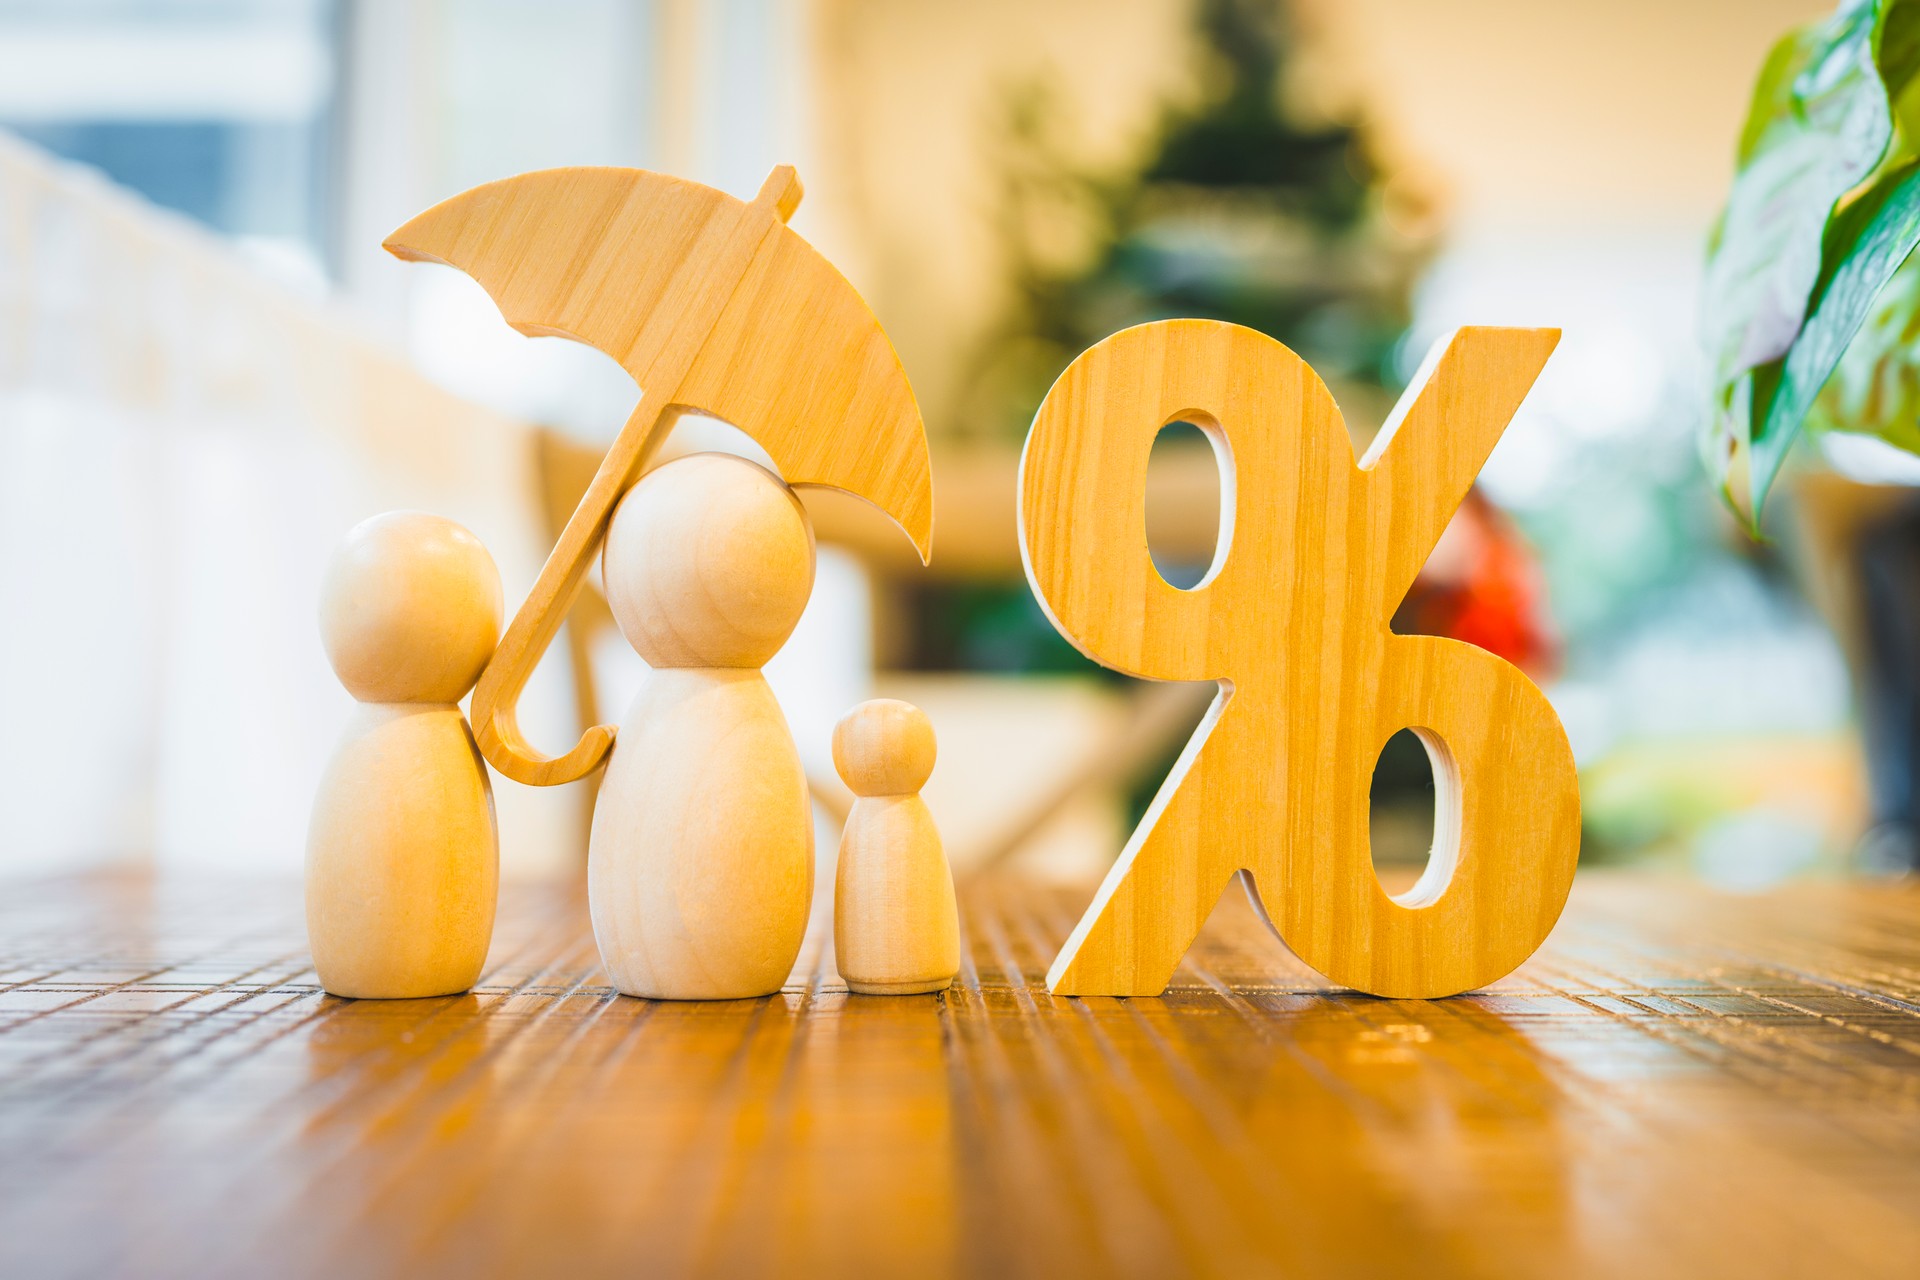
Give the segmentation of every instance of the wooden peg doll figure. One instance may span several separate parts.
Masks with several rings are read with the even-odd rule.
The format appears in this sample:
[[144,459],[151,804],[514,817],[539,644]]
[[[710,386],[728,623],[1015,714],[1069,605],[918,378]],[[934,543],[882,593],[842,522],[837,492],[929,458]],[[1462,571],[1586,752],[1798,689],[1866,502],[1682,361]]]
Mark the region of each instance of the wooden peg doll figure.
[[836,872],[835,939],[838,969],[852,992],[868,994],[914,994],[946,989],[960,970],[957,908],[951,873],[936,825],[919,793],[932,773],[937,746],[926,714],[906,702],[883,699],[862,703],[840,721],[832,738],[835,767],[856,796],[845,826]]
[[473,686],[495,646],[502,618],[502,586],[493,560],[474,534],[450,520],[415,512],[393,512],[367,519],[349,532],[326,571],[320,611],[322,639],[335,673],[359,703],[321,781],[311,817],[306,864],[306,905],[313,962],[324,988],[337,996],[408,999],[464,992],[478,979],[489,948],[496,908],[498,840],[490,781],[458,701]]
[[628,995],[667,999],[747,998],[777,993],[793,970],[810,912],[814,870],[811,804],[797,748],[760,667],[782,647],[803,612],[814,582],[814,543],[810,524],[795,494],[777,476],[750,462],[724,454],[695,454],[665,464],[643,477],[619,503],[606,536],[602,565],[610,608],[628,640],[653,669],[620,724],[596,801],[589,848],[589,900],[596,943],[613,985]]

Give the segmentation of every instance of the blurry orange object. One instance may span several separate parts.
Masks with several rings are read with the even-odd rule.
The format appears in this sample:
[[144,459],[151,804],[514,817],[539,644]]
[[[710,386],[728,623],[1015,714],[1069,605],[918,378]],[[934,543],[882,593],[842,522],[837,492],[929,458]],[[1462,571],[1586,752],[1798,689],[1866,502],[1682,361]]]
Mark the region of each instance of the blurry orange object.
[[1469,643],[1500,656],[1534,676],[1550,674],[1559,657],[1558,642],[1547,616],[1544,589],[1536,561],[1515,526],[1475,488],[1460,507],[1394,618],[1394,629],[1400,633],[1442,636]]

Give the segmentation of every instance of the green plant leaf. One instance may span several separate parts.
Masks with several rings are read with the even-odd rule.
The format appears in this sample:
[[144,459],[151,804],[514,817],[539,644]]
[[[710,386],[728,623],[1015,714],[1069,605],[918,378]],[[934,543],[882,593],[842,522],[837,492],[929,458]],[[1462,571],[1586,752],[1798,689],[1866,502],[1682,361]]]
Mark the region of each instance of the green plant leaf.
[[1884,5],[1877,42],[1876,58],[1883,84],[1887,86],[1896,127],[1896,138],[1890,158],[1912,159],[1916,137],[1916,126],[1920,126],[1920,5],[1908,0],[1889,0]]
[[[1809,414],[1805,426],[1808,431],[1868,432],[1908,452],[1920,453],[1920,255],[1913,256],[1897,270],[1872,305],[1865,320]],[[1881,170],[1920,158],[1920,15],[1920,3],[1903,2],[1890,5],[1883,16],[1878,58],[1883,80],[1894,96],[1895,137]]]
[[1908,452],[1920,453],[1920,254],[1915,254],[1898,269],[1872,305],[1865,320],[1809,414],[1804,428],[1811,432],[1869,432]]
[[1751,505],[1757,523],[1758,512],[1795,436],[1886,288],[1920,242],[1920,162],[1913,162],[1885,174],[1835,216],[1824,237],[1823,266],[1812,294],[1806,323],[1784,358],[1755,369],[1752,382]]
[[1883,5],[1899,0],[1845,0],[1831,17],[1790,32],[1771,52],[1757,86],[1739,148],[1740,168],[1709,249],[1703,315],[1717,402],[1723,410],[1742,375],[1786,355],[1800,331],[1821,269],[1823,231],[1839,200],[1874,172],[1894,133],[1889,96],[1874,54]]

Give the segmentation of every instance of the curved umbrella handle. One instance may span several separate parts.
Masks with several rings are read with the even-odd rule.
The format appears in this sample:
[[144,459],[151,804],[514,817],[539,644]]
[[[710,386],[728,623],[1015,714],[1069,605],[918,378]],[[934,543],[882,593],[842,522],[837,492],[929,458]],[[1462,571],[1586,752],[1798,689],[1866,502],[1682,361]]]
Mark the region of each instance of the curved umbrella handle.
[[[517,723],[518,702],[523,689],[572,608],[618,501],[635,482],[679,415],[672,400],[701,345],[698,340],[670,343],[653,365],[652,383],[614,441],[526,598],[510,623],[475,687],[471,707],[476,742],[486,759],[502,774],[526,785],[551,786],[578,780],[602,765],[616,738],[614,725],[593,725],[564,755],[546,756],[528,743]],[[767,230],[784,223],[798,205],[802,189],[791,165],[775,167],[750,208],[763,216],[744,219],[740,231],[725,248],[740,259],[736,282]],[[729,299],[721,296],[713,306],[697,299],[690,312],[716,312]]]
[[589,726],[573,748],[560,756],[545,756],[526,741],[517,724],[518,700],[526,684],[570,612],[618,500],[634,482],[677,416],[644,395],[573,513],[528,596],[514,616],[480,678],[471,700],[473,730],[482,753],[502,774],[526,785],[548,786],[578,780],[599,766],[611,749],[617,733],[613,725]]

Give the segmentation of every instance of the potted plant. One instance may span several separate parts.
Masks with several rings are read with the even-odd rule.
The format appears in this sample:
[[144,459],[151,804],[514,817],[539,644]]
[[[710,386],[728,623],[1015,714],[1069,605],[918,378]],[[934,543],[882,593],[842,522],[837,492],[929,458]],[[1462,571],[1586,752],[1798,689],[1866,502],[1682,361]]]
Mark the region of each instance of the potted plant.
[[[1738,143],[1736,177],[1709,243],[1702,316],[1712,396],[1705,430],[1709,459],[1727,497],[1757,535],[1763,507],[1794,442],[1803,431],[1874,436],[1910,453],[1920,453],[1920,262],[1911,255],[1920,240],[1920,0],[1842,0],[1832,15],[1789,32],[1774,46],[1762,68]],[[1853,511],[1844,560],[1853,572],[1836,593],[1858,603],[1849,643],[1859,684],[1877,828],[1862,848],[1871,862],[1909,870],[1920,864],[1920,497],[1895,503],[1866,520]]]

